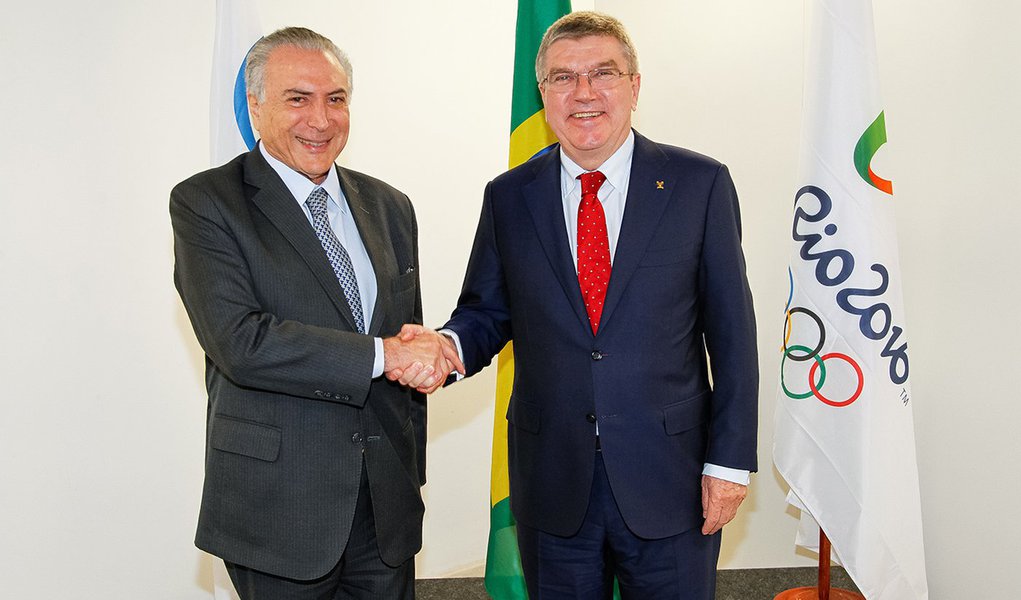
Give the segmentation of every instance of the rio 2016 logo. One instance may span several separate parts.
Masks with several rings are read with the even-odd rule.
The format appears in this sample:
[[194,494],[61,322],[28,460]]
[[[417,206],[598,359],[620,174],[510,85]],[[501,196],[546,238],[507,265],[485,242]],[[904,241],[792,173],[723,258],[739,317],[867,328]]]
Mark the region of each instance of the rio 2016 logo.
[[[900,386],[908,380],[909,368],[906,342],[901,341],[903,328],[895,324],[892,309],[884,299],[890,283],[889,270],[880,262],[873,263],[869,269],[880,277],[874,287],[866,288],[844,286],[854,271],[856,255],[850,250],[837,247],[826,250],[814,249],[826,237],[833,237],[838,231],[838,226],[830,217],[834,202],[828,193],[818,186],[806,185],[796,193],[792,237],[799,245],[799,257],[805,263],[815,262],[814,273],[816,283],[824,287],[838,288],[835,297],[837,308],[858,319],[858,332],[868,340],[885,342],[879,356],[889,361],[888,373],[891,382]],[[789,271],[791,289],[785,316],[781,370],[781,387],[788,397],[799,400],[814,397],[828,406],[845,407],[856,401],[864,390],[865,376],[858,362],[847,354],[836,352],[822,353],[826,343],[826,326],[817,313],[804,306],[791,306],[794,289],[793,274]],[[882,112],[859,139],[854,152],[855,167],[862,179],[871,186],[887,194],[892,194],[892,183],[875,175],[870,166],[873,155],[886,140],[884,119]],[[855,389],[842,399],[833,399],[822,393],[827,374],[826,363],[831,359],[847,363],[857,376]],[[784,369],[787,359],[797,362],[814,361],[808,373],[807,391],[792,391],[785,380]],[[803,315],[816,324],[818,334],[813,346],[790,343],[794,315]],[[814,198],[815,202],[802,202],[803,198]],[[851,335],[851,331],[843,331],[844,337]]]

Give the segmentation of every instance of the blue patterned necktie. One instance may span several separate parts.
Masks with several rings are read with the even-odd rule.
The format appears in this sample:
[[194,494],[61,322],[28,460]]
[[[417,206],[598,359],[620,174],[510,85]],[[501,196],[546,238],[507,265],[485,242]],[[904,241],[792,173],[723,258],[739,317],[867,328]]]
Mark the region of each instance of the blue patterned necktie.
[[330,263],[341,286],[354,318],[358,333],[365,333],[365,329],[362,305],[357,281],[350,255],[338,239],[329,224],[327,213],[327,202],[328,194],[320,187],[316,187],[309,196],[306,202],[313,219],[313,226]]

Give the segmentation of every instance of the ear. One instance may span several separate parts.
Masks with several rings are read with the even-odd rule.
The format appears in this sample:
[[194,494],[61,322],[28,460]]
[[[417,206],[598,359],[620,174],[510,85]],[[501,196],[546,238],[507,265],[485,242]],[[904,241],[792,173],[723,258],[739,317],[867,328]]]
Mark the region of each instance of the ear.
[[633,111],[637,109],[638,100],[641,83],[641,74],[635,74],[633,78],[631,83],[632,91],[632,109]]
[[248,108],[253,125],[258,131],[259,125],[260,110],[261,106],[255,94],[249,93],[247,96],[247,100]]

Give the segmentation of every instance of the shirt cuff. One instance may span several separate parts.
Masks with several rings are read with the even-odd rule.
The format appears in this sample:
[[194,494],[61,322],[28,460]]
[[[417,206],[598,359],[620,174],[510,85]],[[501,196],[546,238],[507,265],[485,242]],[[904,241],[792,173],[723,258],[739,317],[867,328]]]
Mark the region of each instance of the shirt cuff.
[[720,479],[747,486],[750,481],[750,472],[746,470],[736,469],[721,466],[708,463],[704,464],[703,474]]
[[374,337],[375,354],[372,375],[373,380],[383,375],[385,361],[382,338]]
[[[463,365],[464,361],[464,356],[458,334],[452,330],[446,329],[442,329],[437,332],[450,338],[454,342],[459,358]],[[454,381],[460,381],[465,377],[456,371],[452,371],[451,374],[455,377]]]

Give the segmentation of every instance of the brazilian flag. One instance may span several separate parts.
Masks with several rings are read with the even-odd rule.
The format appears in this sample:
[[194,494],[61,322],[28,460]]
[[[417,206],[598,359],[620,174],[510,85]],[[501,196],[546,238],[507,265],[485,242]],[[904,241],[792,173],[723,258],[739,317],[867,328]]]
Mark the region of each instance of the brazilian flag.
[[[512,347],[510,343],[499,354],[495,406],[491,482],[491,521],[486,564],[485,587],[490,596],[496,600],[524,600],[527,596],[518,550],[515,522],[509,507],[509,488],[506,414],[513,380],[513,360]],[[547,149],[558,140],[546,125],[542,103],[535,76],[535,58],[543,35],[548,27],[560,17],[571,12],[570,0],[519,0],[517,14],[510,136],[509,167],[514,168]]]

